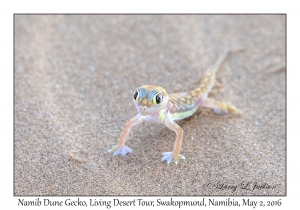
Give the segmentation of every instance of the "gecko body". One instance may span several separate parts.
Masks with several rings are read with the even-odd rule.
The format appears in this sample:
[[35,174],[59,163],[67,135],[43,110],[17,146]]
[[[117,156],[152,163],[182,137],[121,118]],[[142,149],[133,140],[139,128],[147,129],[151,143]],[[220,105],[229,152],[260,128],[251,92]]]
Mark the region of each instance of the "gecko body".
[[167,152],[163,153],[162,161],[166,160],[169,163],[173,162],[177,164],[180,159],[186,159],[180,152],[183,136],[183,129],[174,121],[184,119],[194,114],[200,106],[213,109],[216,114],[221,115],[232,113],[242,113],[237,108],[227,103],[220,102],[208,97],[208,95],[215,83],[217,70],[218,71],[226,58],[229,52],[227,51],[210,67],[205,71],[198,86],[189,92],[172,94],[169,95],[164,88],[158,86],[146,85],[137,88],[133,95],[133,101],[136,107],[138,114],[127,122],[120,136],[119,143],[107,152],[113,152],[114,156],[119,154],[124,156],[128,153],[132,153],[131,149],[125,145],[125,143],[129,134],[131,127],[141,123],[145,121],[156,122],[163,124],[176,133],[176,138],[173,150],[172,152]]

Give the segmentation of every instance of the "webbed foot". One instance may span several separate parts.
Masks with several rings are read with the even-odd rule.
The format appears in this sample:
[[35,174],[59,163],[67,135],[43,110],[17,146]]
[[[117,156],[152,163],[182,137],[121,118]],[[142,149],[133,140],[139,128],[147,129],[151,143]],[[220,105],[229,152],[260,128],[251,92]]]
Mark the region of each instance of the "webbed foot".
[[123,156],[124,156],[128,153],[132,153],[132,149],[131,149],[125,145],[120,146],[116,145],[116,146],[109,150],[107,151],[110,152],[114,152],[113,155],[114,156],[119,154]]
[[162,161],[166,160],[168,164],[172,162],[174,162],[177,166],[177,162],[178,163],[180,159],[185,159],[185,157],[184,156],[180,154],[176,155],[173,155],[173,152],[166,152],[162,153],[163,155],[162,159],[161,159]]

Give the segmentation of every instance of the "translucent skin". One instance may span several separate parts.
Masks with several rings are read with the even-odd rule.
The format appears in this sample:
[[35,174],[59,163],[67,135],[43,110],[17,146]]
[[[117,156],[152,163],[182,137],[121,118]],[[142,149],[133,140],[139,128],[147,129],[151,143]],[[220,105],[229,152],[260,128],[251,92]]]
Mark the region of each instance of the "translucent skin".
[[120,136],[119,143],[107,152],[114,152],[113,155],[121,154],[123,157],[128,153],[132,153],[132,150],[125,145],[125,143],[129,134],[131,127],[146,121],[156,122],[161,123],[176,133],[176,138],[173,150],[172,152],[167,152],[163,153],[162,161],[166,160],[168,164],[173,161],[176,165],[180,159],[186,159],[183,155],[179,154],[181,147],[183,135],[183,131],[179,125],[174,121],[183,119],[188,117],[195,113],[200,106],[213,109],[216,114],[221,115],[232,113],[241,113],[237,108],[227,103],[219,102],[213,99],[208,98],[208,94],[214,85],[216,77],[216,73],[221,66],[228,54],[226,51],[216,62],[216,63],[206,70],[198,86],[189,92],[183,93],[179,93],[168,95],[166,91],[162,87],[149,85],[145,85],[138,88],[134,93],[134,97],[133,101],[137,109],[138,113],[136,116],[127,122]]

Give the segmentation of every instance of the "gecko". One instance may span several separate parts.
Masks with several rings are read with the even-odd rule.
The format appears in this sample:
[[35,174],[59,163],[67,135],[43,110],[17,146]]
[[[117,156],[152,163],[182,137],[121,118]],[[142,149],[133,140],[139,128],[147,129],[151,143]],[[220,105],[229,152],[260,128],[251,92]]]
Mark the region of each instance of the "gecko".
[[125,143],[132,127],[146,121],[161,123],[176,133],[176,138],[172,152],[163,152],[162,162],[166,160],[168,164],[173,162],[177,165],[180,160],[186,158],[180,153],[183,137],[183,130],[175,121],[184,119],[194,114],[200,106],[212,109],[217,115],[221,115],[242,113],[239,109],[229,103],[221,102],[207,96],[216,82],[216,73],[221,67],[230,51],[228,49],[224,54],[219,57],[216,62],[207,69],[201,78],[198,86],[192,90],[188,92],[168,94],[165,89],[159,86],[148,85],[144,85],[136,89],[133,94],[133,103],[134,103],[138,113],[135,117],[126,122],[125,126],[119,138],[119,143],[107,152],[114,152],[113,156],[120,154],[120,155],[124,156],[128,153],[132,153],[131,149],[125,145]]

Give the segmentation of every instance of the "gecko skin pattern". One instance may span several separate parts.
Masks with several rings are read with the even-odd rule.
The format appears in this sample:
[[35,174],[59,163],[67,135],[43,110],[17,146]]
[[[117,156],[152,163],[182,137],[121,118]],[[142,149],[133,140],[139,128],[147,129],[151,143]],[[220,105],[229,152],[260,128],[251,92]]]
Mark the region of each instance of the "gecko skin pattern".
[[180,152],[183,136],[183,129],[174,121],[184,119],[194,114],[199,107],[205,107],[213,109],[216,114],[223,115],[233,113],[242,113],[237,108],[227,103],[220,102],[208,97],[208,94],[214,85],[216,78],[216,74],[230,51],[228,51],[221,56],[220,56],[216,63],[207,69],[201,79],[199,86],[189,92],[183,93],[179,93],[168,95],[165,89],[159,86],[145,85],[140,87],[134,92],[133,101],[136,107],[138,114],[127,122],[120,136],[118,144],[107,152],[114,152],[113,156],[120,154],[120,155],[124,156],[128,153],[132,153],[131,149],[125,145],[127,139],[132,126],[139,124],[145,121],[157,122],[163,124],[176,133],[176,138],[173,150],[172,152],[167,152],[163,153],[162,161],[166,160],[168,164],[172,162],[176,164],[178,163],[180,159],[186,159]]

